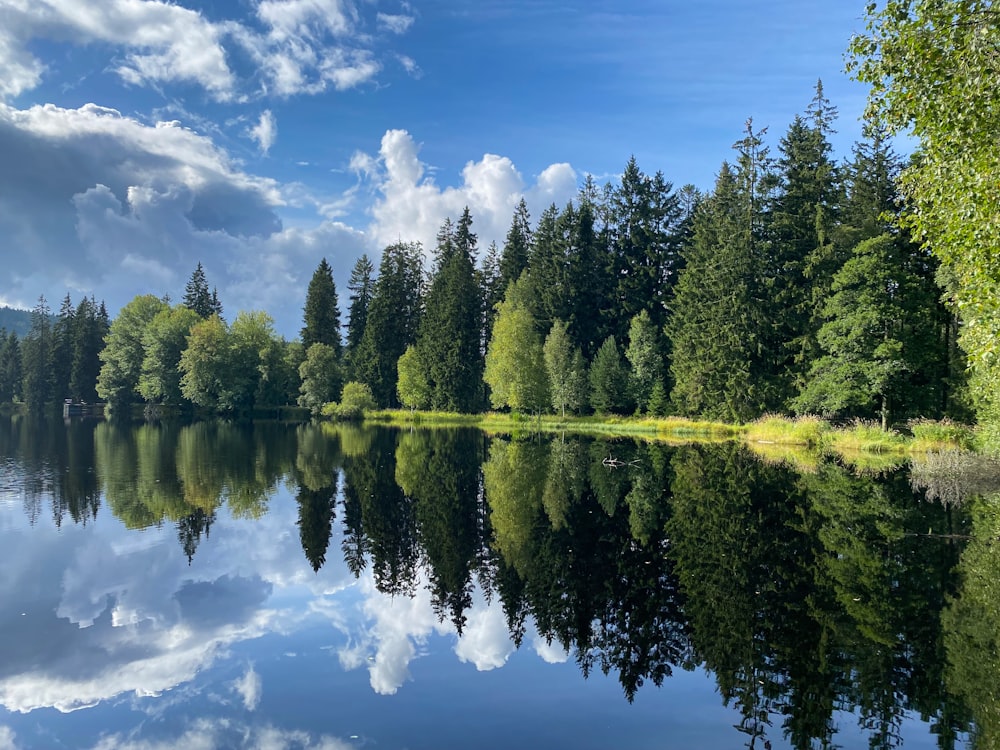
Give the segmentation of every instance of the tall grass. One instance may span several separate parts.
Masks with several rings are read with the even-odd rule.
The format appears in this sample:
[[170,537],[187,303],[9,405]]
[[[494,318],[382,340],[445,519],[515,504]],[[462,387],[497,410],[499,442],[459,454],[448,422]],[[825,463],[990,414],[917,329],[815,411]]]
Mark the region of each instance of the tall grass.
[[832,426],[827,421],[814,416],[803,416],[792,419],[778,415],[768,414],[747,425],[744,434],[746,440],[758,443],[771,443],[783,445],[798,445],[810,447],[821,447]]
[[971,427],[953,422],[947,419],[937,421],[927,420],[917,420],[910,422],[908,426],[913,435],[910,450],[916,452],[951,450],[970,450],[975,446],[976,433]]

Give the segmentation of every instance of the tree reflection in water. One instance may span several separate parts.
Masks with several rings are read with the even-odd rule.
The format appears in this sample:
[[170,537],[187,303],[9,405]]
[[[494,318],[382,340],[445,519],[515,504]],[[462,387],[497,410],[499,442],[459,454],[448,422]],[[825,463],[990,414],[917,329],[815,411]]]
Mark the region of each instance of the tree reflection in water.
[[630,701],[645,683],[660,685],[677,669],[710,669],[723,701],[736,709],[747,747],[781,736],[795,748],[834,746],[838,725],[856,716],[872,748],[897,747],[906,713],[928,719],[940,747],[951,748],[970,730],[978,747],[992,747],[1000,731],[1000,637],[1000,547],[1000,503],[996,495],[945,504],[925,498],[925,483],[911,482],[906,469],[864,475],[829,460],[795,464],[760,460],[739,444],[671,446],[564,436],[488,437],[476,430],[398,430],[354,426],[202,423],[188,425],[42,422],[0,416],[0,452],[34,523],[44,523],[46,498],[54,522],[88,523],[104,503],[129,528],[175,523],[182,553],[192,560],[221,509],[249,520],[263,514],[282,483],[298,505],[298,535],[309,566],[317,571],[327,563],[334,528],[341,531],[341,552],[355,577],[370,569],[379,591],[403,597],[426,585],[436,614],[462,634],[476,588],[502,605],[513,642],[519,647],[529,622],[542,638],[571,652],[585,676],[596,668],[616,676]]

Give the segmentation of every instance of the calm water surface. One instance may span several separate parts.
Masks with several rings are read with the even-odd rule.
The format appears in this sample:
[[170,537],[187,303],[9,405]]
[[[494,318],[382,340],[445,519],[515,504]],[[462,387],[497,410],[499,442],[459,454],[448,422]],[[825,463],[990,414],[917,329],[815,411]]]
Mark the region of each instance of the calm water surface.
[[324,425],[128,424],[0,419],[0,748],[242,748],[342,750],[349,748],[879,748],[996,747],[1000,717],[1000,500],[974,496],[931,466],[862,468],[759,456],[735,444],[673,447],[575,438],[490,438],[475,430],[405,431]]

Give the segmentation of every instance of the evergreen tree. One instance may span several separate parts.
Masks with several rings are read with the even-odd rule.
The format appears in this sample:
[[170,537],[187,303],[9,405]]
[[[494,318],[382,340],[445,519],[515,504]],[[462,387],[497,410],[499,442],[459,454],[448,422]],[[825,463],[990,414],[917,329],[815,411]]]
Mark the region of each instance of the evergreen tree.
[[11,402],[21,397],[22,376],[20,343],[16,334],[12,330],[9,334],[4,330],[0,328],[0,403]]
[[53,399],[52,384],[52,362],[53,340],[50,319],[50,310],[44,297],[40,297],[38,302],[32,313],[32,322],[30,331],[21,343],[21,352],[23,379],[22,386],[23,401],[31,412],[40,412],[46,403]]
[[94,298],[84,298],[79,303],[75,312],[75,325],[71,374],[69,387],[71,397],[84,402],[94,402],[97,398],[97,383],[101,365],[100,353],[105,345],[105,339],[109,330],[109,321],[103,302],[98,306]]
[[384,248],[379,273],[374,285],[363,334],[353,364],[355,375],[369,386],[377,403],[383,407],[396,405],[397,363],[408,345],[415,342],[421,310],[422,272],[420,244],[416,243],[398,243]]
[[680,414],[741,422],[758,416],[774,402],[768,397],[772,361],[767,336],[769,322],[762,277],[760,200],[761,162],[752,153],[761,146],[748,123],[748,136],[752,139],[736,170],[723,163],[713,194],[701,204],[695,214],[692,240],[686,251],[686,267],[681,274],[667,331],[673,349],[670,368],[674,384],[670,396]]
[[844,249],[833,241],[840,200],[839,174],[830,156],[831,148],[828,138],[836,111],[825,98],[820,81],[806,119],[797,116],[779,144],[781,157],[778,161],[778,183],[771,219],[771,243],[770,296],[774,304],[773,318],[781,350],[776,351],[776,382],[787,400],[802,386],[809,364],[818,356],[817,332],[821,323],[821,311],[830,291],[833,275],[845,261]]
[[77,324],[74,307],[70,296],[67,292],[63,300],[58,314],[52,327],[52,366],[51,378],[52,398],[63,399],[70,395],[70,384]]
[[306,351],[314,344],[321,343],[331,347],[338,359],[341,355],[342,346],[340,326],[340,315],[336,290],[331,268],[324,257],[314,272],[308,287],[304,311],[304,326],[301,332],[302,344]]
[[513,215],[511,225],[506,236],[499,264],[500,276],[500,292],[502,296],[508,287],[517,280],[527,267],[533,242],[529,213],[523,196],[519,202]]
[[478,275],[480,294],[483,301],[483,350],[488,342],[496,312],[495,307],[502,300],[505,289],[502,285],[502,278],[500,268],[501,259],[498,248],[495,242],[491,242],[483,259]]
[[621,358],[615,339],[611,336],[603,342],[591,365],[589,374],[590,394],[590,405],[598,414],[625,414],[631,411],[631,402],[628,396],[628,372]]
[[368,310],[373,295],[373,283],[372,276],[374,267],[367,255],[363,254],[355,263],[352,269],[350,278],[348,282],[349,300],[347,335],[345,358],[350,368],[355,354],[360,345],[366,325]]
[[437,270],[431,282],[420,324],[417,345],[421,360],[427,368],[427,378],[431,391],[431,408],[451,411],[470,412],[478,409],[482,399],[481,392],[483,361],[481,352],[482,304],[474,270],[475,236],[471,231],[471,217],[466,207],[453,235],[447,235],[448,221],[438,236],[444,239],[437,251]]
[[608,273],[613,282],[608,310],[610,331],[621,338],[625,335],[631,318],[645,308],[659,327],[665,322],[667,305],[681,265],[679,226],[681,215],[680,201],[660,172],[651,178],[639,169],[636,159],[632,157],[626,165],[620,183],[612,190],[609,205],[609,260]]
[[568,284],[569,267],[568,269],[565,229],[573,220],[564,216],[560,222],[560,213],[553,203],[542,213],[533,236],[528,265],[529,275],[532,287],[532,313],[540,326],[540,331],[547,331],[556,319],[568,320],[570,315]]
[[833,293],[823,310],[825,322],[817,336],[825,354],[813,363],[805,389],[794,403],[799,412],[817,411],[827,416],[852,417],[879,417],[884,430],[896,416],[937,416],[940,363],[945,356],[935,324],[937,296],[933,281],[919,270],[924,252],[901,237],[884,235],[861,242],[833,280]]
[[200,318],[205,319],[214,314],[221,314],[221,306],[218,301],[217,295],[214,290],[210,294],[203,265],[199,262],[186,286],[183,301],[184,306],[194,311]]

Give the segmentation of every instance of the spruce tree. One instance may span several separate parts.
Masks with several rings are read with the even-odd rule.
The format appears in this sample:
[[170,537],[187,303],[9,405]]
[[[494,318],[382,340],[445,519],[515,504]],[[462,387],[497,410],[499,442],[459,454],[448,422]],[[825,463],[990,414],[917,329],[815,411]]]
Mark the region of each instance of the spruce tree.
[[202,319],[206,319],[217,312],[221,317],[221,306],[218,301],[217,294],[209,291],[206,276],[202,265],[199,261],[186,286],[182,305],[192,310]]
[[504,291],[500,269],[500,255],[498,247],[495,242],[491,242],[482,260],[481,267],[478,272],[478,282],[483,303],[483,349],[488,341],[496,313],[495,307],[502,300]]
[[100,353],[104,347],[109,325],[103,301],[99,307],[94,298],[85,298],[81,300],[76,309],[72,364],[70,383],[70,393],[73,398],[86,402],[94,402],[97,398],[96,385],[101,366]]
[[304,326],[301,332],[301,340],[306,353],[313,344],[322,343],[332,348],[338,359],[341,357],[342,345],[340,326],[340,315],[336,290],[331,268],[324,257],[314,272],[308,287],[304,310]]
[[[671,399],[680,414],[741,422],[754,418],[770,407],[769,392],[770,362],[767,337],[769,322],[764,292],[763,263],[760,252],[759,188],[761,180],[760,159],[742,158],[739,167],[735,170],[724,162],[712,195],[700,204],[694,218],[693,237],[685,252],[686,266],[680,275],[667,332],[672,346],[671,372],[673,381]],[[759,143],[750,142],[751,152]]]
[[33,310],[31,318],[31,329],[21,344],[22,370],[23,374],[22,393],[24,402],[31,412],[40,412],[46,403],[51,401],[53,397],[52,359],[53,349],[52,327],[50,321],[50,309],[43,295]]
[[818,412],[826,416],[879,418],[883,428],[898,417],[938,416],[941,363],[946,356],[935,322],[938,317],[936,287],[924,268],[927,253],[901,236],[884,235],[861,242],[833,279],[833,293],[823,310],[824,323],[817,336],[824,354],[812,363],[806,387],[794,403],[798,412]]
[[666,307],[680,267],[680,238],[677,232],[681,216],[680,202],[670,183],[659,172],[652,178],[641,172],[634,155],[626,165],[619,184],[611,190],[609,205],[608,232],[609,252],[608,275],[613,281],[608,308],[609,330],[621,339],[626,335],[630,319],[644,308],[648,311],[657,325],[662,325],[666,316]]
[[380,264],[379,274],[374,284],[362,337],[353,360],[354,375],[368,385],[377,403],[384,407],[397,405],[397,363],[408,345],[414,343],[420,318],[423,280],[420,243],[398,243],[385,248]]
[[501,295],[506,292],[507,287],[516,281],[527,267],[533,241],[529,214],[526,203],[522,196],[515,210],[510,227],[505,239],[500,260],[500,281]]
[[781,349],[776,351],[776,384],[787,399],[793,396],[803,384],[806,372],[819,351],[816,335],[821,324],[821,311],[830,291],[833,275],[844,262],[846,249],[834,241],[839,209],[841,190],[838,170],[831,158],[831,146],[828,139],[836,112],[823,95],[822,83],[818,81],[815,96],[805,117],[797,116],[780,142],[781,156],[778,161],[778,184],[772,210],[770,298],[774,301],[774,322]]
[[21,363],[21,352],[20,343],[16,333],[12,331],[8,334],[5,330],[0,329],[0,403],[11,402],[21,397],[22,374]]
[[73,357],[77,323],[73,304],[70,296],[67,292],[63,300],[58,314],[52,327],[52,370],[51,377],[52,397],[56,399],[63,399],[70,396],[70,383],[72,372]]
[[615,339],[611,336],[603,342],[594,358],[589,371],[590,405],[598,414],[627,414],[631,409],[631,400],[628,394],[628,372],[621,358]]
[[363,254],[354,264],[348,283],[349,297],[347,336],[345,354],[345,360],[351,369],[355,353],[361,342],[366,324],[369,307],[373,292],[373,275],[374,267],[367,255]]
[[438,267],[431,281],[419,330],[417,345],[421,361],[427,366],[432,408],[464,412],[476,411],[481,404],[483,361],[481,352],[482,302],[475,276],[474,261],[476,236],[471,232],[471,215],[466,207],[452,235],[447,234],[448,221],[439,235],[443,243],[437,248]]

